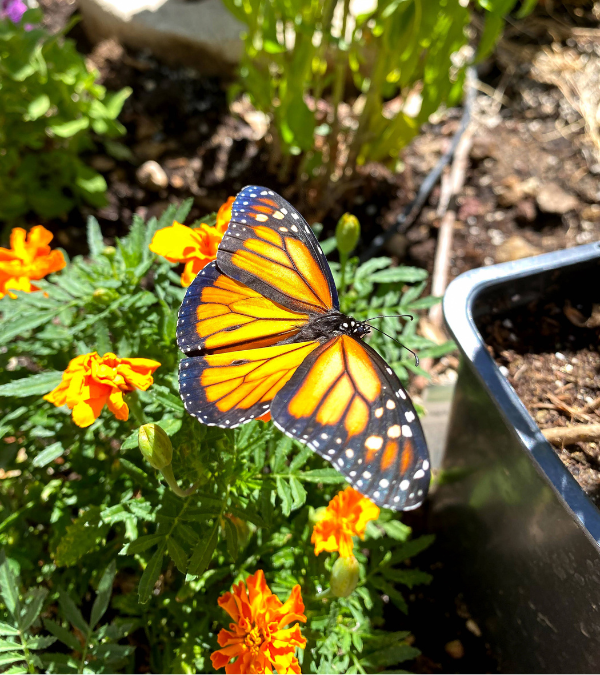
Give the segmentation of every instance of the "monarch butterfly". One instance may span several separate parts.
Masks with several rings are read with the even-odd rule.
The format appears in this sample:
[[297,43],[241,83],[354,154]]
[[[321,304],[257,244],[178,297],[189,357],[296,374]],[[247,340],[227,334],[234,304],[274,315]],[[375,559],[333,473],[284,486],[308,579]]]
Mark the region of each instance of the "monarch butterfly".
[[377,352],[362,340],[369,332],[369,325],[340,313],[337,292],[329,265],[310,226],[294,208],[271,189],[248,185],[235,197],[231,220],[217,251],[217,258],[201,270],[187,290],[178,315],[177,342],[187,357],[181,360],[179,372],[180,393],[187,411],[203,423],[231,429],[270,412],[274,423],[285,434],[309,446],[342,473],[353,487],[379,505],[400,511],[419,507],[428,489],[430,476],[429,455],[419,419],[397,376]]

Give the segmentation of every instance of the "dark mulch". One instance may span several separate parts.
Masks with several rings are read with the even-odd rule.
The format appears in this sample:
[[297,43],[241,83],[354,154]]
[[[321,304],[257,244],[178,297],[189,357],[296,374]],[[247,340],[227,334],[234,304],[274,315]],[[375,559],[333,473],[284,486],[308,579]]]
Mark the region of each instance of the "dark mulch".
[[[583,288],[573,295],[573,289],[569,288],[537,302],[502,314],[484,327],[484,336],[497,363],[507,369],[507,378],[541,429],[586,424],[600,423],[600,406],[596,410],[584,409],[600,396],[600,305],[593,302],[596,289]],[[559,457],[587,494],[600,507],[600,437],[597,442],[581,442],[570,445],[556,444],[555,449]]]

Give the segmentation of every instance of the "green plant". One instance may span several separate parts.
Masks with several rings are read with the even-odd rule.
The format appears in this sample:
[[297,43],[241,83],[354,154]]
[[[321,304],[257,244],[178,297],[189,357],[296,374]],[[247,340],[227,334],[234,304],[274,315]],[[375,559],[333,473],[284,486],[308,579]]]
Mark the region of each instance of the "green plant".
[[[337,554],[315,556],[311,538],[316,512],[345,485],[341,475],[312,451],[280,433],[272,424],[255,421],[231,431],[202,425],[185,413],[178,391],[177,374],[179,355],[175,340],[176,315],[184,293],[172,265],[147,249],[154,233],[176,220],[183,223],[191,205],[190,201],[147,223],[135,216],[130,234],[106,248],[95,220],[88,224],[89,259],[75,258],[60,273],[38,282],[42,291],[0,299],[4,320],[0,329],[0,427],[3,451],[0,457],[0,542],[13,569],[19,568],[25,588],[50,589],[38,602],[42,620],[32,623],[26,641],[55,636],[63,646],[48,654],[46,642],[37,658],[49,672],[102,672],[142,667],[153,672],[212,672],[210,654],[218,648],[216,634],[229,621],[216,600],[235,583],[262,568],[273,592],[285,599],[293,586],[300,583],[308,621],[301,630],[309,642],[301,657],[303,672],[379,672],[415,657],[419,651],[408,643],[408,621],[401,621],[397,633],[385,629],[384,606],[389,601],[403,614],[408,608],[401,588],[429,582],[431,576],[406,563],[432,542],[432,536],[411,538],[411,530],[392,511],[384,511],[369,527],[356,555],[360,570],[347,597],[337,597],[328,589]],[[161,361],[151,388],[126,395],[132,414],[128,421],[119,421],[106,410],[85,430],[74,425],[69,411],[44,401],[41,396],[57,385],[71,357],[94,350]],[[345,310],[359,317],[429,307],[434,300],[422,297],[426,274],[413,268],[390,268],[389,258],[361,266],[352,258],[347,260],[352,282],[339,290]],[[413,359],[389,339],[374,335],[371,340],[404,379]],[[390,334],[424,350],[441,350],[395,320],[391,320]],[[181,489],[176,495],[160,476],[166,468]],[[171,442],[154,426],[139,431],[141,423],[159,425]],[[97,589],[96,601],[90,602],[89,587]],[[30,668],[42,669],[38,661],[29,659]],[[334,240],[323,243],[331,252]],[[119,643],[128,635],[129,645]]]
[[39,622],[39,616],[45,599],[48,592],[46,588],[40,587],[31,590],[22,597],[20,589],[20,580],[11,567],[3,552],[0,552],[0,590],[8,615],[5,621],[0,621],[0,667],[12,666],[7,670],[3,671],[9,673],[34,673],[36,667],[42,668],[42,663],[36,652],[50,646],[57,638],[45,636],[34,636],[31,631],[35,624]]
[[115,93],[107,93],[104,87],[96,83],[98,73],[87,69],[84,58],[77,52],[74,42],[60,34],[52,35],[38,25],[42,14],[37,10],[29,10],[17,25],[8,19],[0,19],[0,158],[0,219],[13,219],[31,210],[43,217],[50,218],[66,213],[76,204],[87,202],[95,206],[104,205],[107,185],[104,178],[81,159],[81,153],[94,147],[93,137],[113,138],[125,132],[117,118],[125,100],[132,91],[127,88]]
[[[289,169],[291,156],[302,156],[299,175],[338,179],[351,175],[357,165],[373,160],[386,162],[398,159],[398,153],[418,132],[421,125],[443,104],[453,105],[460,101],[465,68],[470,59],[466,29],[472,16],[467,4],[458,0],[379,0],[374,9],[357,16],[351,14],[349,0],[327,0],[323,2],[275,0],[225,0],[225,5],[247,28],[244,38],[245,50],[240,72],[240,84],[233,89],[233,96],[241,90],[248,93],[253,105],[269,115],[274,144],[273,166],[281,165],[280,174],[285,179]],[[480,58],[493,48],[505,18],[517,0],[479,0],[485,15],[485,26],[480,45]],[[534,5],[528,1],[522,10],[530,11]]]

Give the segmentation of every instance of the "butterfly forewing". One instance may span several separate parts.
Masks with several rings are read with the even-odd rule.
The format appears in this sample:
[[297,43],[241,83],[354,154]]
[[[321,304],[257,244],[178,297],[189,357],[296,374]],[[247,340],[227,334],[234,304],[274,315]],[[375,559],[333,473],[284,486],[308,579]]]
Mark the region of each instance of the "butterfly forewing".
[[313,232],[302,216],[285,200],[273,191],[257,186],[247,186],[239,193],[232,207],[232,218],[218,250],[217,259],[218,268],[232,278],[248,286],[277,303],[295,312],[307,312],[311,314],[322,314],[333,308],[339,308],[337,293],[328,263]]
[[256,418],[268,412],[272,399],[292,376],[298,367],[312,351],[318,347],[318,342],[313,341],[207,355],[184,358],[180,363],[179,373],[180,393],[187,411],[204,424],[232,428]]
[[430,474],[427,448],[417,415],[396,375],[373,349],[353,337],[342,335],[332,339],[312,351],[276,396],[271,406],[272,421],[285,433],[305,443],[334,465],[357,490],[379,505],[397,510],[415,508],[423,501],[428,489]]
[[200,271],[186,292],[178,317],[177,336],[178,345],[185,354],[226,351],[267,346],[292,337],[308,320],[308,315],[291,311],[275,303],[254,290],[228,277],[218,270],[216,263],[212,262]]

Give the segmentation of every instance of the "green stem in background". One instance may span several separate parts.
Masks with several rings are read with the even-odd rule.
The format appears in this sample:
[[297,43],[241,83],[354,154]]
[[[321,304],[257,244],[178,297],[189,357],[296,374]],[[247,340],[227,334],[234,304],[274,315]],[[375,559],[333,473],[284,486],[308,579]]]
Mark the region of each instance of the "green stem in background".
[[128,394],[128,401],[129,408],[133,418],[139,426],[145,425],[147,421],[143,410],[141,404],[137,390],[134,390]]
[[24,654],[24,658],[27,664],[29,673],[33,675],[36,671],[33,662],[30,658],[31,655],[27,645],[27,642],[23,631],[19,630],[19,634],[23,648]]
[[199,486],[199,482],[186,490],[180,488],[174,476],[172,465],[170,464],[160,469],[160,470],[164,478],[172,491],[179,497],[184,498],[189,496],[195,492]]
[[341,252],[339,254],[340,258],[341,278],[339,292],[339,297],[340,305],[342,305],[345,296],[346,288],[346,273],[348,258],[348,254]]
[[89,642],[91,639],[91,633],[85,636],[85,645],[82,654],[80,665],[77,673],[84,673],[85,663],[89,646]]
[[337,158],[339,126],[339,106],[343,98],[347,68],[348,55],[348,51],[340,48],[342,44],[346,45],[345,38],[350,0],[344,0],[342,25],[340,39],[336,56],[336,64],[334,77],[332,107],[333,109],[333,117],[331,130],[329,136],[329,160],[328,179],[331,180],[331,177],[335,171]]

